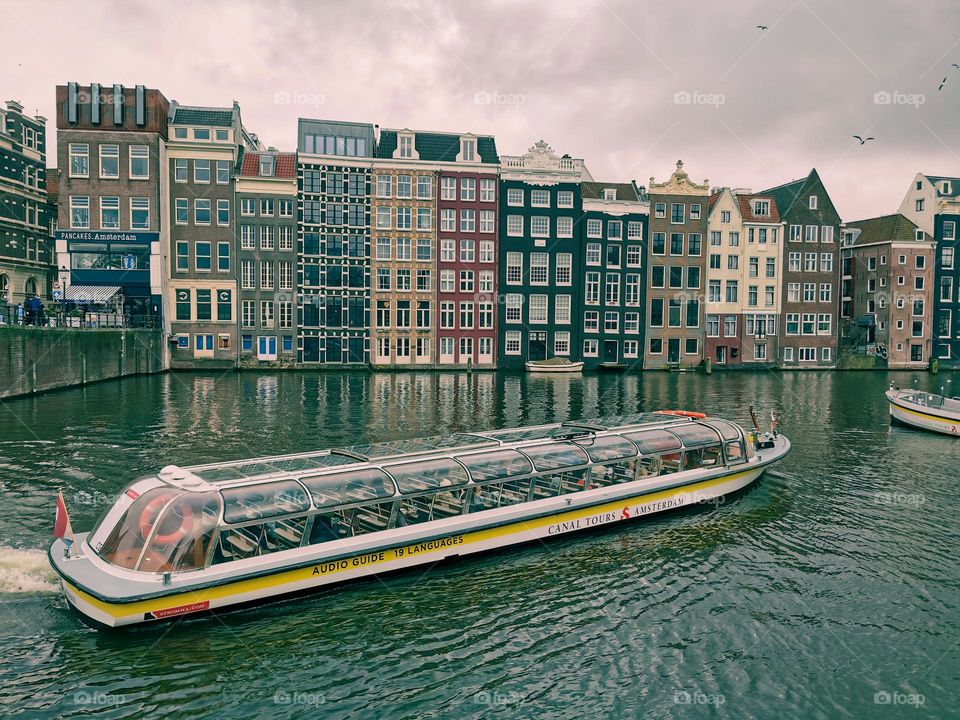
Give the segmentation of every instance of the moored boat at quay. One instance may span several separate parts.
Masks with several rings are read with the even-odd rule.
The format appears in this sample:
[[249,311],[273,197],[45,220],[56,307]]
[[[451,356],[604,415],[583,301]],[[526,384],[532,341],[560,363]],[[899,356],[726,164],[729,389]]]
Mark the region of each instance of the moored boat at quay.
[[744,488],[790,451],[790,441],[775,432],[757,436],[726,420],[671,411],[612,418],[361,445],[324,451],[188,467],[169,466],[128,486],[90,532],[56,539],[47,554],[72,608],[96,626],[123,626],[253,603],[367,576],[615,523],[714,499]]
[[886,392],[891,419],[906,425],[917,428],[954,436],[960,435],[960,398],[949,398],[929,392],[914,390],[903,390],[892,386]]

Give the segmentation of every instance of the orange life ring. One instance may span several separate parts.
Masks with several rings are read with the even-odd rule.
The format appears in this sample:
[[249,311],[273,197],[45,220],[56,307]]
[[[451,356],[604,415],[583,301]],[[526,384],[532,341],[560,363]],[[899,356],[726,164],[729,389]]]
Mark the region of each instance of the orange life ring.
[[659,410],[655,413],[664,414],[693,418],[696,419],[703,419],[707,417],[704,413],[680,410]]
[[[174,494],[164,494],[154,498],[144,507],[139,519],[139,529],[144,541],[148,538],[156,520],[163,507],[173,498]],[[189,533],[193,525],[193,512],[189,505],[185,505],[186,511],[181,513],[181,524],[170,532],[163,534],[157,534],[154,538],[154,544],[165,545],[177,542]]]

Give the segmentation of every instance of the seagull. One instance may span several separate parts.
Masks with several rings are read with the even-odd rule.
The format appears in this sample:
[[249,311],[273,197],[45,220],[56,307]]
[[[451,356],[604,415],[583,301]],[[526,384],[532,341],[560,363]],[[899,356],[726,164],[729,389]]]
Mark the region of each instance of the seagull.
[[872,137],[868,137],[866,138],[865,139],[858,135],[855,135],[851,137],[853,137],[859,141],[861,146],[862,145],[869,140],[873,140],[876,138]]
[[764,25],[757,25],[756,28],[762,30],[762,31],[768,29],[768,27]]
[[938,91],[941,91],[945,84],[948,78],[946,77],[945,77],[940,84],[938,88]]
[[960,64],[955,63],[951,65],[953,66],[952,67],[960,69]]

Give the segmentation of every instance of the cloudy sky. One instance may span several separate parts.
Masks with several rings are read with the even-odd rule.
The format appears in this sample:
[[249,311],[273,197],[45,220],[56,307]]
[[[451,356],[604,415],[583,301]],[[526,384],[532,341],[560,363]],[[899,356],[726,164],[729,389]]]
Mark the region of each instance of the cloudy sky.
[[[768,0],[726,2],[610,0],[389,0],[230,2],[203,0],[179,2],[13,2],[4,3],[3,58],[0,62],[0,98],[13,98],[54,121],[54,86],[68,81],[146,84],[185,104],[226,105],[238,99],[245,124],[268,144],[293,150],[298,116],[361,121],[392,127],[495,134],[500,154],[520,154],[541,137],[561,153],[584,158],[594,178],[611,181],[663,179],[681,158],[694,180],[758,190],[803,176],[816,166],[845,221],[896,210],[915,172],[960,176],[960,68],[960,4],[954,0],[896,1]],[[876,137],[861,147],[852,135]]]

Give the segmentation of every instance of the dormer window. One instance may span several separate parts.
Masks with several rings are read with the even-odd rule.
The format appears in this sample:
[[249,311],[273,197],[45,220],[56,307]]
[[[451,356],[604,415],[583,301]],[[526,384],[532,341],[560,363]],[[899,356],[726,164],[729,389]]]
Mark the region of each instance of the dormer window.
[[951,194],[951,183],[948,181],[943,181],[941,184],[941,193],[947,195]]
[[271,156],[261,156],[260,161],[259,174],[263,177],[274,177],[274,158]]
[[765,200],[754,200],[754,214],[757,216],[769,216],[770,212],[770,206],[769,201]]
[[465,138],[460,140],[460,160],[466,162],[476,162],[476,140],[471,138],[467,139]]
[[403,158],[411,159],[415,156],[413,154],[414,144],[414,139],[413,135],[400,135],[398,139],[398,157]]
[[603,199],[607,201],[616,201],[616,190],[608,188],[603,190]]
[[816,195],[811,195],[809,198],[809,204],[808,206],[810,210],[817,210],[818,206],[818,200]]

